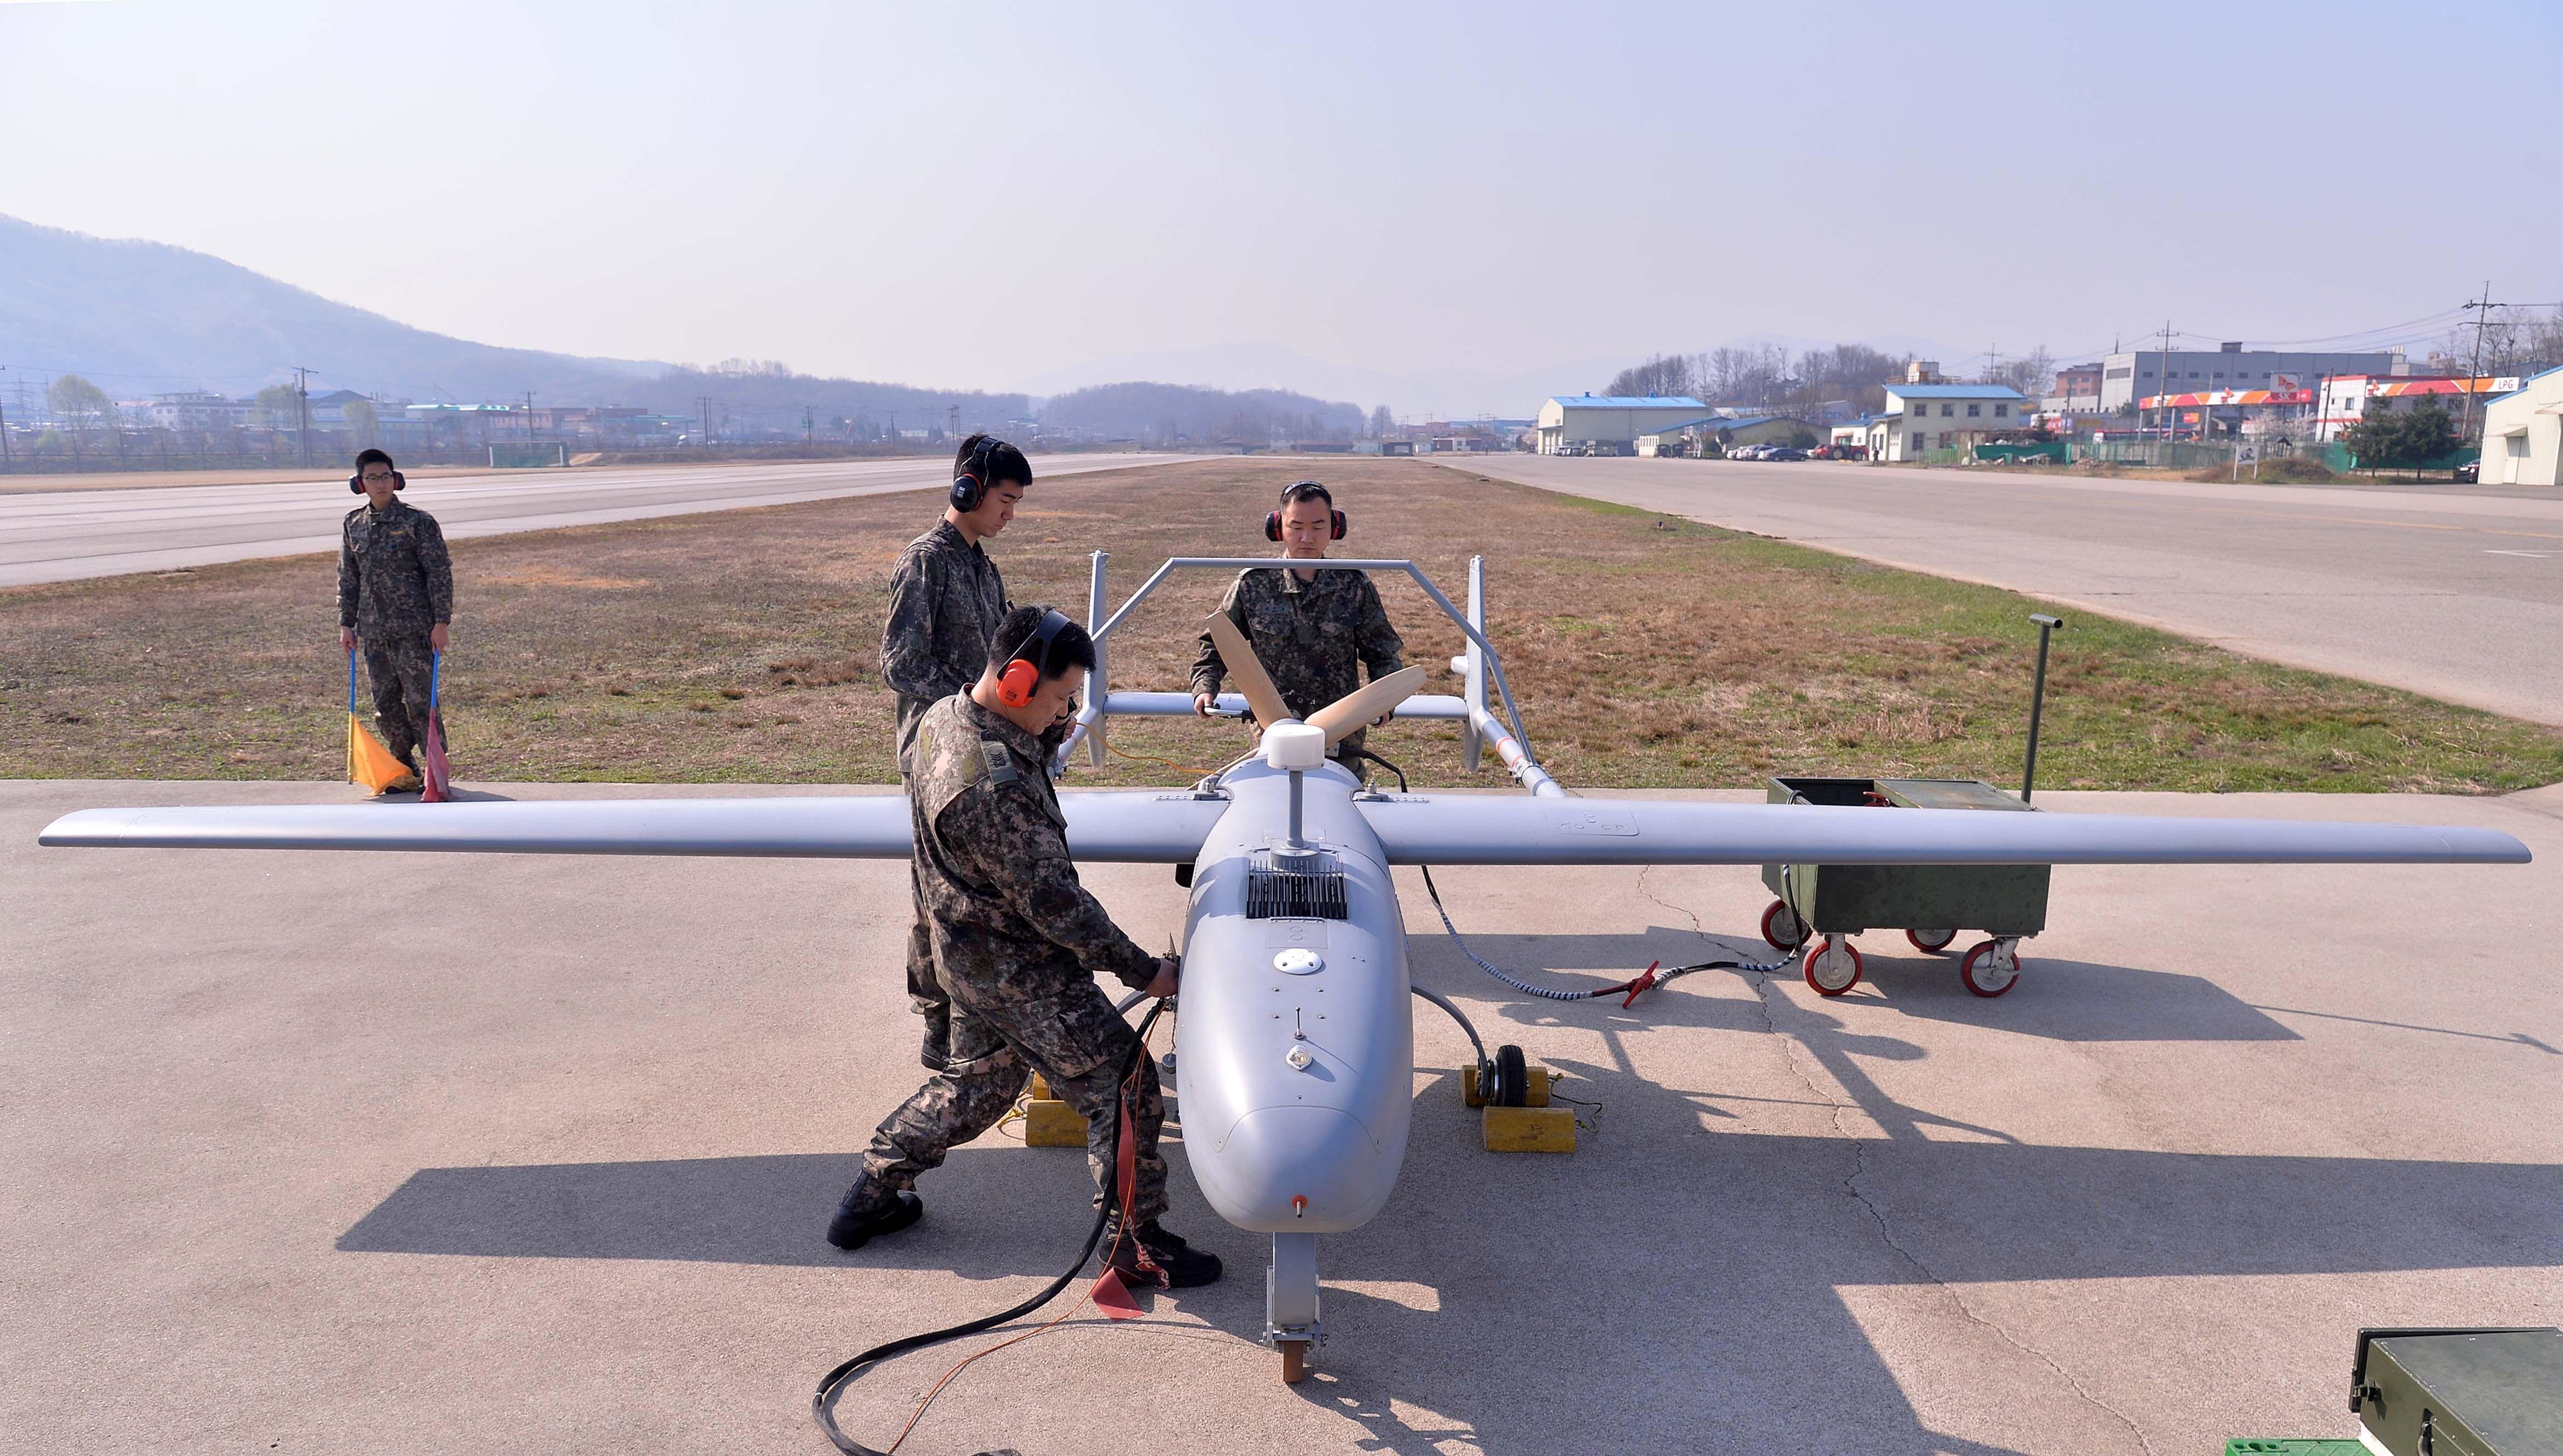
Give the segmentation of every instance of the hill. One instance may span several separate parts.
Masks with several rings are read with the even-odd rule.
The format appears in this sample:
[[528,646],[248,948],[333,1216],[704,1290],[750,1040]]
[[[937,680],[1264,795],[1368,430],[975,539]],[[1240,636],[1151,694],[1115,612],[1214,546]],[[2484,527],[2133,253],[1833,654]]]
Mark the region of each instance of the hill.
[[732,361],[707,372],[655,363],[493,346],[418,329],[376,313],[336,302],[208,255],[157,243],[99,238],[0,217],[0,362],[34,374],[79,372],[120,398],[201,388],[237,397],[290,378],[293,366],[310,367],[317,385],[426,402],[510,400],[530,390],[545,404],[612,403],[691,417],[698,397],[712,396],[716,413],[759,429],[799,429],[805,409],[820,420],[868,418],[887,425],[889,412],[913,413],[911,428],[957,408],[965,425],[1025,416],[1027,397],[803,376],[779,364]]
[[1304,441],[1349,440],[1360,434],[1366,420],[1361,407],[1275,389],[1230,392],[1193,386],[1132,382],[1090,387],[1052,397],[1043,404],[1040,414],[1044,429],[1074,429],[1103,438],[1136,440],[1143,443],[1206,442],[1233,439],[1259,444],[1279,439]]

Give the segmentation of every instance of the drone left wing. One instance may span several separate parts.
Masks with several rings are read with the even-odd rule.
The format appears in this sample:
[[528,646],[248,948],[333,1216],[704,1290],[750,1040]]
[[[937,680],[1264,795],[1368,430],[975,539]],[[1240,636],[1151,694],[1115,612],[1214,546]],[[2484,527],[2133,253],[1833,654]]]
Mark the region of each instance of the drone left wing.
[[[911,852],[908,802],[899,794],[841,797],[463,802],[432,806],[362,804],[87,810],[61,817],[39,834],[47,846],[226,848],[801,857],[906,858]],[[1061,795],[1072,851],[1081,861],[1190,862],[1226,804],[1179,794],[1087,790]]]
[[1969,864],[2355,862],[2527,862],[2530,851],[2511,834],[2480,828],[2360,822],[1775,805],[1514,796],[1398,796],[1359,804],[1392,862],[1444,865],[1552,864]]

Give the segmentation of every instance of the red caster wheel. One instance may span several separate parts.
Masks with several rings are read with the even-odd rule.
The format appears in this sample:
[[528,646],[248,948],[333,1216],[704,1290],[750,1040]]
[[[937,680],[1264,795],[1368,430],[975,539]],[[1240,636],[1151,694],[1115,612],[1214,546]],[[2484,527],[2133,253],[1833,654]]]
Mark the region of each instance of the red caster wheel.
[[1953,942],[1957,933],[1956,929],[1942,930],[1919,930],[1909,929],[1904,932],[1907,939],[1916,949],[1926,954],[1937,954],[1946,950]]
[[1828,936],[1809,947],[1804,958],[1806,983],[1821,996],[1831,998],[1842,996],[1852,990],[1862,979],[1864,968],[1860,953],[1846,940],[1839,942]]
[[1971,949],[1962,960],[1960,970],[1961,978],[1967,989],[1975,996],[1988,999],[2003,996],[2017,984],[2020,968],[2016,941],[2005,939],[1983,941]]
[[1765,912],[1761,922],[1761,931],[1767,943],[1784,952],[1794,951],[1806,943],[1809,933],[1807,927],[1785,900],[1775,899]]

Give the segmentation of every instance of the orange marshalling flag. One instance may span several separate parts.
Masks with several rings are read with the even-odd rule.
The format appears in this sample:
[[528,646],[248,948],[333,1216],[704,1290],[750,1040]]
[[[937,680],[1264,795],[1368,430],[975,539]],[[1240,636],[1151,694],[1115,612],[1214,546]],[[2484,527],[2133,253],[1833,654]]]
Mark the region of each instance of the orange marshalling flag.
[[373,793],[380,794],[392,783],[408,774],[409,770],[362,724],[356,710],[356,677],[355,654],[351,649],[349,656],[346,774],[349,782],[364,786]]

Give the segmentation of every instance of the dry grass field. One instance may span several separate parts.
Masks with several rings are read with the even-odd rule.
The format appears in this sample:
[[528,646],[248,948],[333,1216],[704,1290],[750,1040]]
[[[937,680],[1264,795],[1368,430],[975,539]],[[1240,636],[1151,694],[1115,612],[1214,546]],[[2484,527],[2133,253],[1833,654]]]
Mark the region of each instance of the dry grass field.
[[[1491,622],[1538,755],[1569,786],[1746,786],[1775,771],[2018,778],[2035,641],[2031,600],[1407,460],[1218,460],[1085,475],[1039,484],[995,549],[1016,601],[1056,601],[1083,619],[1087,551],[1111,551],[1116,602],[1169,554],[1265,554],[1259,522],[1281,484],[1312,472],[1334,483],[1354,525],[1343,551],[1414,558],[1457,597],[1472,553],[1487,557]],[[901,546],[934,519],[936,498],[923,491],[457,542],[458,617],[448,709],[458,775],[477,780],[886,782],[892,779],[889,696],[877,675],[887,574]],[[0,592],[0,777],[332,778],[339,773],[345,661],[335,646],[333,563],[316,556]],[[2075,614],[2052,665],[2042,783],[2107,789],[2494,792],[2563,780],[2563,734],[2385,688],[2257,662],[2167,635]],[[1197,623],[1224,586],[1204,574],[1161,591],[1113,642],[1116,687],[1181,688]],[[1168,784],[1241,751],[1239,727],[1186,720],[1116,720],[1115,747],[1166,761],[1124,760],[1081,783]],[[1390,611],[1442,692],[1460,636],[1403,580],[1381,582]],[[1464,783],[1450,725],[1394,724],[1371,740],[1423,783]]]

